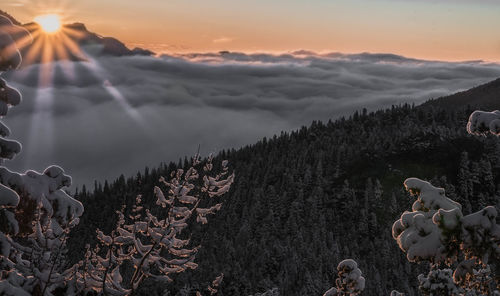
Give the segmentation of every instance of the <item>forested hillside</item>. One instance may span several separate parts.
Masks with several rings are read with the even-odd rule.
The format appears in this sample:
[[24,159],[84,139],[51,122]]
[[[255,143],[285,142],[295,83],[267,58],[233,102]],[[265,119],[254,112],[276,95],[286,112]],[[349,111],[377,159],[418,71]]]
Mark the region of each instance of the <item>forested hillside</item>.
[[459,93],[426,102],[423,106],[437,106],[445,108],[457,108],[459,109],[468,104],[474,105],[487,110],[491,110],[500,109],[500,78],[490,82]]
[[[237,174],[230,193],[224,199],[223,209],[204,226],[196,225],[190,229],[194,243],[203,245],[197,256],[199,269],[181,274],[168,286],[171,293],[163,295],[189,295],[190,287],[205,286],[221,272],[225,274],[221,295],[249,295],[277,288],[281,295],[320,295],[333,285],[337,263],[346,258],[354,258],[367,279],[367,286],[363,295],[388,295],[393,288],[415,296],[417,274],[428,267],[409,263],[391,236],[391,226],[403,211],[410,208],[413,201],[403,188],[403,181],[408,177],[418,177],[445,188],[449,197],[463,204],[465,214],[490,204],[497,206],[500,184],[500,143],[497,137],[474,137],[467,134],[465,128],[468,116],[474,109],[465,106],[452,110],[428,103],[420,107],[406,105],[372,113],[364,111],[327,123],[315,122],[309,127],[263,140],[253,145],[236,150],[222,151],[217,158],[229,160],[229,167]],[[166,175],[175,168],[188,165],[186,160],[151,169],[147,168],[132,178],[121,177],[113,182],[96,183],[94,188],[82,188],[76,196],[86,207],[79,226],[71,232],[70,254],[81,254],[85,244],[95,242],[95,228],[111,231],[116,211],[125,203],[131,208],[137,194],[143,194],[144,205],[154,207],[153,189],[161,175]],[[144,295],[161,295],[166,286],[152,284]]]

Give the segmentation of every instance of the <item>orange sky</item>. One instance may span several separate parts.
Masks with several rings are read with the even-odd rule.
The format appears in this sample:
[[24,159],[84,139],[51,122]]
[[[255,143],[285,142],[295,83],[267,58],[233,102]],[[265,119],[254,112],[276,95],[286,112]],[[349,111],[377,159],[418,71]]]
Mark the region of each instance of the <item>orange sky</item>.
[[102,35],[115,37],[132,46],[141,46],[160,52],[180,52],[232,50],[251,52],[255,51],[282,52],[304,49],[317,51],[360,52],[378,52],[393,53],[418,58],[448,60],[483,60],[500,62],[500,1],[496,0],[290,0],[254,0],[250,1],[220,0],[61,0],[0,0],[0,7],[24,22],[30,21],[37,15],[49,12],[60,13],[66,22],[84,22],[90,30]]

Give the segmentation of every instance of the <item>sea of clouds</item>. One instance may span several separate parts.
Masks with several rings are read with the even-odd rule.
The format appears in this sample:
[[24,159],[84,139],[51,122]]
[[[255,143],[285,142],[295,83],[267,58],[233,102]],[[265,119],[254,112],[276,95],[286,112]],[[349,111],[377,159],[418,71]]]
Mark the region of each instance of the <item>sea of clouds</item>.
[[[41,170],[51,164],[61,165],[74,179],[75,184],[92,184],[94,180],[114,179],[122,173],[131,176],[146,165],[153,166],[196,153],[199,144],[204,155],[227,148],[237,148],[284,131],[291,131],[316,120],[334,119],[361,109],[375,110],[406,102],[417,103],[470,88],[500,77],[500,65],[478,61],[458,62],[423,61],[390,54],[316,54],[305,50],[282,55],[231,53],[227,52],[175,55],[156,57],[97,57],[85,62],[58,62],[42,65],[33,65],[9,74],[7,80],[23,93],[23,102],[18,108],[13,108],[4,120],[12,130],[12,137],[23,143],[23,152],[6,166],[19,172],[28,169]],[[38,79],[41,73],[50,79]]]

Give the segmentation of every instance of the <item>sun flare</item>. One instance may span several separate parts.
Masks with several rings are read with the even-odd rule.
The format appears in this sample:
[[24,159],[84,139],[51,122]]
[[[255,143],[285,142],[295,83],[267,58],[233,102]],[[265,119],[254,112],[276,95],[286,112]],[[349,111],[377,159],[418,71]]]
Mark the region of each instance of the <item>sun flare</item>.
[[34,19],[36,23],[38,23],[41,27],[46,33],[55,33],[61,29],[61,23],[60,18],[58,15],[54,14],[49,14],[45,15],[42,15],[38,16]]

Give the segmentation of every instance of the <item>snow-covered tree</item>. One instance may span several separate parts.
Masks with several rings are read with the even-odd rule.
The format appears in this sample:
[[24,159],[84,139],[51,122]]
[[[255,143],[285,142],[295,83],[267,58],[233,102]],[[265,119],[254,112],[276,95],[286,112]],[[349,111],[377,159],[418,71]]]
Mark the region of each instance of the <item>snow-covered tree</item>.
[[433,269],[435,270],[430,270],[427,276],[420,274],[418,278],[419,284],[419,288],[423,295],[428,296],[446,295],[450,296],[454,296],[463,295],[463,290],[454,282],[452,277],[453,271],[450,269]]
[[[430,261],[433,267],[443,264],[455,268],[453,275],[451,269],[432,269],[427,276],[419,275],[420,289],[426,295],[490,295],[497,292],[496,288],[499,283],[493,283],[489,261],[497,261],[500,254],[500,228],[497,222],[497,212],[494,206],[488,206],[477,212],[464,216],[461,205],[445,196],[445,189],[433,187],[430,183],[414,178],[405,180],[405,187],[412,195],[417,196],[417,200],[413,204],[411,212],[406,212],[393,224],[393,236],[410,261]],[[471,114],[467,127],[469,133],[479,135],[491,134],[500,135],[500,111],[487,112],[481,111],[476,111]]]
[[[67,270],[64,258],[68,231],[77,224],[83,212],[82,204],[67,194],[63,189],[71,185],[71,179],[60,167],[54,166],[49,167],[42,173],[31,171],[21,174],[13,172],[2,166],[0,170],[0,235],[0,295],[51,295],[58,288],[64,287]],[[13,25],[9,19],[0,16],[0,72],[17,69],[21,62],[21,56],[15,38],[30,38],[28,33],[23,29]],[[15,106],[21,102],[21,94],[0,78],[0,116],[5,116],[11,106]],[[17,142],[4,138],[10,135],[10,131],[4,124],[0,123],[0,157],[2,165],[4,159],[11,159],[21,151],[21,145]]]
[[[428,261],[435,266],[442,264],[454,269],[453,276],[453,282],[459,285],[464,290],[456,290],[444,282],[448,280],[451,270],[432,270],[426,278],[422,274],[419,278],[421,288],[425,295],[438,295],[444,289],[450,293],[461,295],[462,291],[469,292],[476,292],[489,291],[491,280],[485,271],[489,270],[489,261],[497,259],[500,252],[500,226],[496,224],[497,212],[494,207],[489,206],[479,211],[468,215],[464,215],[460,204],[446,197],[444,189],[435,187],[429,183],[415,178],[409,178],[404,183],[406,189],[417,198],[412,207],[412,211],[406,211],[393,225],[392,234],[402,250],[406,253],[409,261],[414,262]],[[437,281],[440,285],[432,285],[428,284]]]
[[499,136],[500,134],[500,111],[496,110],[491,112],[479,111],[474,111],[470,116],[467,126],[467,131],[471,134],[479,135],[483,135],[489,133]]
[[[119,218],[115,229],[109,236],[98,230],[96,235],[101,245],[93,250],[88,249],[86,257],[75,268],[72,279],[72,287],[67,293],[72,296],[80,291],[91,291],[107,295],[133,295],[145,278],[150,278],[168,283],[174,274],[197,268],[195,257],[199,246],[192,246],[189,239],[183,232],[192,220],[204,224],[208,222],[208,216],[214,214],[221,209],[222,203],[211,205],[211,201],[228,192],[234,179],[234,174],[228,174],[227,161],[223,161],[219,173],[213,173],[212,156],[203,162],[198,155],[193,158],[191,167],[185,171],[181,169],[172,172],[169,181],[162,177],[160,181],[163,189],[158,186],[154,188],[156,203],[160,209],[144,209],[141,196],[137,197],[135,206],[127,218],[123,210],[118,212]],[[215,279],[208,288],[211,295],[216,293],[222,279],[222,275]],[[122,266],[132,266],[134,271],[132,275],[125,279],[121,276]]]
[[[209,290],[210,295],[214,295],[218,293],[220,286],[224,278],[224,274],[222,273],[218,276],[217,276],[207,288],[208,292]],[[197,296],[201,296],[201,293],[198,292]]]
[[345,259],[338,264],[337,269],[338,273],[338,277],[335,282],[336,286],[332,288],[325,292],[323,296],[353,296],[358,295],[364,290],[365,286],[365,279],[362,275],[362,273],[358,266],[357,262],[351,259]]
[[[21,57],[19,52],[10,32],[16,28],[9,19],[0,16],[0,75],[5,71],[17,68],[21,62]],[[10,232],[15,233],[19,232],[19,225],[16,220],[14,210],[18,205],[20,201],[19,195],[7,186],[0,184],[0,200],[1,218],[2,222],[1,227],[1,232]],[[16,141],[6,139],[10,134],[9,128],[0,121],[0,164],[3,164],[4,159],[12,159],[21,149],[21,145]],[[21,100],[21,95],[17,90],[9,86],[6,81],[0,78],[0,116],[6,116],[9,106],[13,106],[19,104]],[[1,250],[5,252],[8,248],[4,239],[1,239],[2,245]]]

